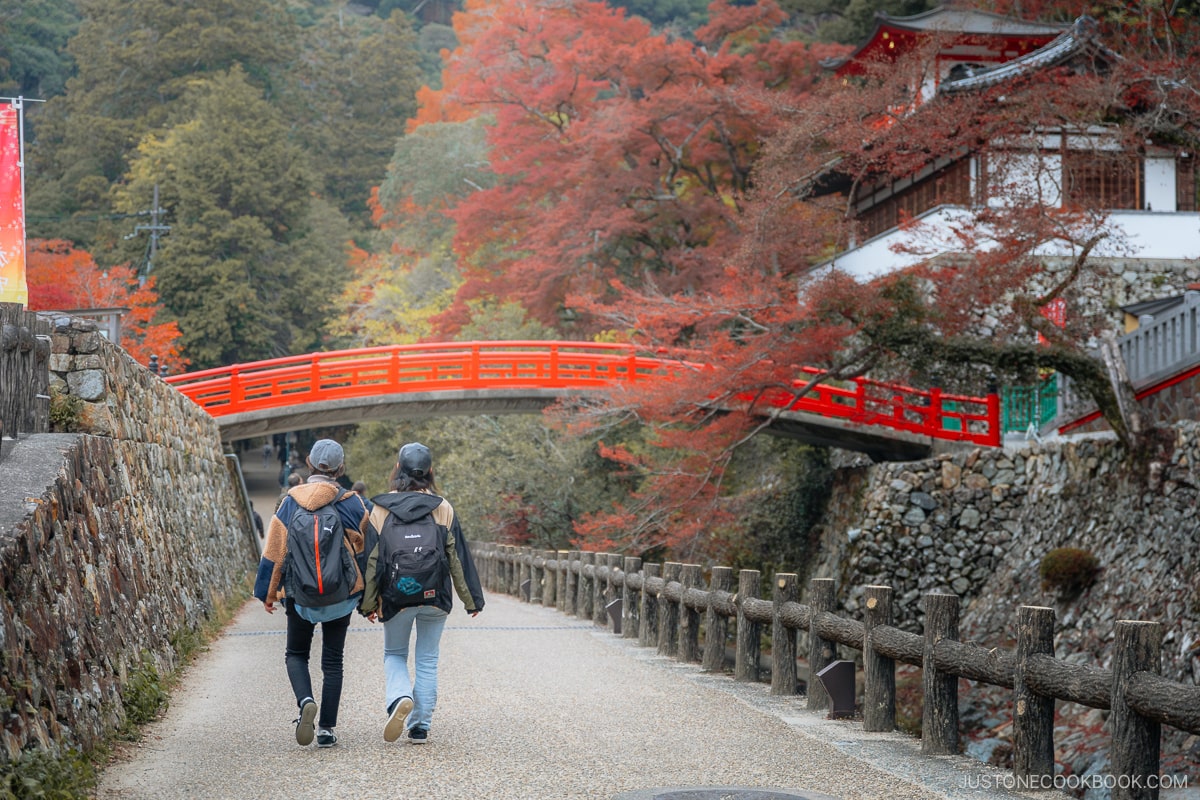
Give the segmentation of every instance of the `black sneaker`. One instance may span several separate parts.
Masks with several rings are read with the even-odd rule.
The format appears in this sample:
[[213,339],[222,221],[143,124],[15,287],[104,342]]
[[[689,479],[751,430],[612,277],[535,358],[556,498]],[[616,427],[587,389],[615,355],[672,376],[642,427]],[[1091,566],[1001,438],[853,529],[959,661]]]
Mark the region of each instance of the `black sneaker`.
[[317,730],[316,739],[318,748],[327,748],[336,745],[338,739],[335,733],[331,730],[327,728],[321,728]]
[[428,740],[428,730],[424,727],[417,726],[410,729],[408,734],[411,744],[425,744]]
[[406,719],[412,710],[414,705],[412,697],[404,696],[394,702],[388,719],[385,725],[383,736],[385,742],[394,742],[400,737],[404,730]]
[[300,714],[296,721],[295,736],[298,745],[306,746],[312,743],[314,736],[314,722],[317,715],[318,707],[313,698],[307,698],[301,703]]

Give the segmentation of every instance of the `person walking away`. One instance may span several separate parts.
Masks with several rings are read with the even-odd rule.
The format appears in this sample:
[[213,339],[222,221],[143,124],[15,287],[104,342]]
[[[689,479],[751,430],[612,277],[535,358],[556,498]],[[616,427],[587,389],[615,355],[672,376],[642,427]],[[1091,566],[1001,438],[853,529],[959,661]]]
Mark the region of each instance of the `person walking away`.
[[[451,503],[437,495],[431,453],[425,445],[413,442],[400,448],[398,461],[392,475],[391,491],[372,498],[371,524],[380,538],[367,559],[365,593],[360,610],[372,623],[381,618],[384,628],[385,697],[387,718],[382,736],[386,742],[394,742],[406,731],[413,745],[427,742],[437,698],[437,675],[441,635],[452,606],[452,588],[473,618],[484,608],[484,597],[466,540]],[[439,553],[432,568],[422,558],[431,540]],[[408,666],[411,635],[415,626],[416,634],[413,650],[414,676],[410,681]]]
[[[336,480],[345,472],[343,447],[329,438],[316,441],[306,461],[312,473],[306,482],[290,489],[270,521],[253,592],[268,613],[274,613],[276,603],[283,603],[287,621],[285,665],[300,713],[294,724],[296,742],[305,747],[313,741],[315,728],[317,747],[331,747],[337,743],[336,729],[343,680],[343,651],[351,615],[361,600],[364,583],[360,561],[367,543],[375,544],[364,499],[343,489]],[[314,699],[309,663],[312,640],[318,623],[322,633],[321,665],[323,676],[320,706]]]

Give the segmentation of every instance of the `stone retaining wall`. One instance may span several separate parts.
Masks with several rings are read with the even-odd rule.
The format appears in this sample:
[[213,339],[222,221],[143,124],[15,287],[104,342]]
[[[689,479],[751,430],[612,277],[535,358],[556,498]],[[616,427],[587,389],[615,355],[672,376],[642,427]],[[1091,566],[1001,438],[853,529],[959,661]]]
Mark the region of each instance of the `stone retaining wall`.
[[99,335],[92,321],[56,319],[50,360],[51,384],[80,400],[75,435],[43,434],[22,438],[1,464],[0,535],[0,756],[13,760],[27,746],[92,748],[125,719],[122,698],[130,673],[148,657],[162,674],[179,663],[178,646],[210,616],[217,602],[239,594],[258,557],[239,479],[223,453],[218,429],[211,417]]
[[[1131,468],[1111,435],[943,455],[921,462],[840,469],[823,530],[820,559],[812,577],[835,577],[843,607],[857,614],[868,584],[886,584],[895,588],[897,626],[917,633],[924,630],[920,596],[931,591],[950,591],[963,597],[960,640],[1015,649],[1017,607],[1028,604],[1053,607],[1056,615],[1055,657],[1083,665],[1111,668],[1116,620],[1153,620],[1163,624],[1162,675],[1187,684],[1200,684],[1200,422],[1182,422],[1171,428],[1158,461]],[[1101,774],[1108,770],[1106,713],[1062,702],[1056,721],[1056,759],[1070,775]],[[982,760],[997,759],[996,752],[1010,752],[1008,723],[1011,691],[976,685],[963,695],[963,724],[974,739],[966,748]],[[1042,587],[1039,567],[1046,552],[1059,547],[1085,548],[1098,558],[1101,571],[1091,587],[1073,598]],[[1164,726],[1163,764],[1189,773],[1200,763],[1200,739]]]
[[[824,533],[817,576],[837,578],[847,610],[857,611],[866,584],[885,583],[896,589],[898,625],[921,631],[920,595],[933,590],[951,591],[964,597],[963,638],[994,641],[993,634],[1005,631],[1015,640],[1016,608],[1023,604],[1052,606],[1058,610],[1060,657],[1077,652],[1107,668],[1115,619],[1150,619],[1164,623],[1164,675],[1180,681],[1200,677],[1200,651],[1191,649],[1200,639],[1200,517],[1196,508],[1200,475],[1200,423],[1188,422],[1171,427],[1168,455],[1140,468],[1129,467],[1112,438],[1098,437],[947,454],[922,462],[869,466],[865,486],[849,485],[863,500],[852,512],[833,519]],[[1091,550],[1103,569],[1093,586],[1073,599],[1042,588],[1038,568],[1045,553],[1060,546]]]

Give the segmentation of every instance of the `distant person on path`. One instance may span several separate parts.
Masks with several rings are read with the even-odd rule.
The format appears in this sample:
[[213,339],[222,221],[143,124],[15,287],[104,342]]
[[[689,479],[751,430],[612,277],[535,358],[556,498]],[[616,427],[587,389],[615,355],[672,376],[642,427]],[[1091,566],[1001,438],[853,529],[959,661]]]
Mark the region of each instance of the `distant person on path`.
[[269,467],[272,453],[272,447],[269,442],[264,444],[262,452],[263,460],[263,468]]
[[301,484],[303,481],[301,477],[298,473],[292,473],[287,476],[286,484],[278,498],[275,507],[277,512],[280,505],[287,496],[291,489]]
[[[379,532],[378,544],[370,550],[366,570],[366,588],[360,610],[371,622],[381,619],[384,625],[385,702],[388,716],[382,735],[386,742],[396,741],[406,730],[411,744],[426,743],[437,698],[437,675],[440,640],[452,603],[452,586],[472,618],[485,606],[479,579],[452,504],[437,495],[430,450],[421,443],[408,443],[400,448],[398,461],[391,477],[391,491],[372,498],[375,505],[370,516],[373,530]],[[419,573],[407,573],[401,567],[421,555],[424,545],[404,547],[404,541],[417,541],[419,536],[437,542],[440,558],[428,581]],[[410,636],[415,625],[414,680],[410,680],[408,666]],[[421,585],[411,591],[404,584]]]
[[[287,619],[285,666],[300,711],[295,730],[296,742],[304,747],[313,741],[315,724],[317,747],[330,747],[337,743],[336,727],[343,680],[343,650],[351,615],[361,600],[364,583],[359,562],[367,541],[370,522],[363,498],[343,489],[336,480],[345,472],[343,447],[331,439],[316,441],[307,460],[312,473],[307,482],[291,488],[271,519],[253,592],[268,613],[274,613],[276,602],[283,602]],[[345,533],[337,547],[349,548],[352,567],[340,559],[336,562],[346,567],[338,575],[346,597],[328,605],[300,604],[300,580],[304,570],[299,551],[288,561],[289,528],[294,516],[301,520],[320,518],[316,515],[328,507],[336,514]],[[316,625],[321,624],[323,684],[319,709],[314,697],[308,661]],[[325,522],[312,528],[315,541],[317,528],[328,530]],[[340,549],[325,551],[345,558]],[[319,570],[326,581],[330,580],[325,570]],[[326,556],[327,565],[333,560]]]

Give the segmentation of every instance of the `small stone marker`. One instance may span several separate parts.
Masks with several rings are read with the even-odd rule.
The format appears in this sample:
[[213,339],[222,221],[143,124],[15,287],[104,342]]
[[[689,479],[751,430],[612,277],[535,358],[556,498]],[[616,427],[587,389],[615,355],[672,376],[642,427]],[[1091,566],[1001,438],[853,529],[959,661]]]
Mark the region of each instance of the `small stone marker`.
[[622,599],[617,597],[604,606],[612,622],[613,632],[616,635],[622,635]]

